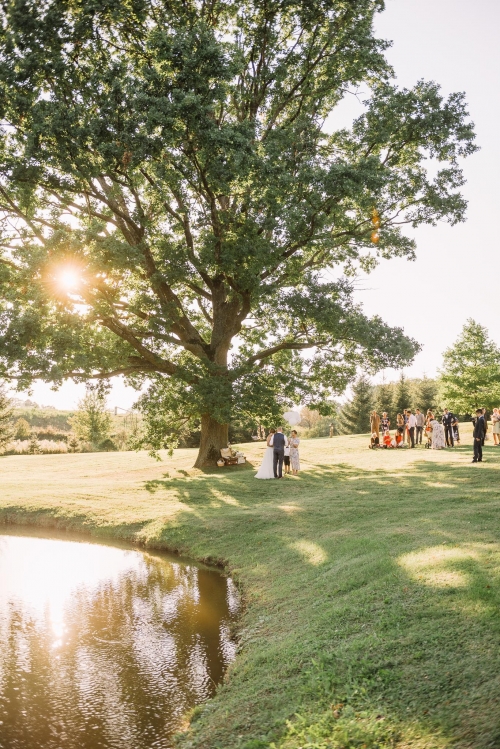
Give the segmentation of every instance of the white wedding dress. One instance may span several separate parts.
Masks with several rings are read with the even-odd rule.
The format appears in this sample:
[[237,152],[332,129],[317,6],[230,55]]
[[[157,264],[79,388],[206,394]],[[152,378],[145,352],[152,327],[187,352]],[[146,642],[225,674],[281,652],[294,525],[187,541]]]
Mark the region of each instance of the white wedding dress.
[[255,478],[262,479],[274,479],[273,462],[273,453],[274,451],[272,446],[268,446],[265,450],[262,463]]

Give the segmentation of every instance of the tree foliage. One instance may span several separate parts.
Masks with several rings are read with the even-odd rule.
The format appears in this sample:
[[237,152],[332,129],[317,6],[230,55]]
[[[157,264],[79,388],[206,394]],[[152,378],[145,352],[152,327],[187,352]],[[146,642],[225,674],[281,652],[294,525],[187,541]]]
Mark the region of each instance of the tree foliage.
[[417,381],[413,391],[413,404],[415,408],[419,408],[424,414],[430,409],[434,414],[438,408],[439,390],[438,382],[435,380],[424,376],[422,379]]
[[111,426],[111,415],[107,409],[105,393],[98,387],[89,387],[84,397],[78,404],[78,410],[74,416],[69,419],[70,424],[77,438],[82,441],[97,447],[109,439]]
[[441,373],[442,399],[448,408],[462,414],[473,413],[478,407],[490,409],[500,406],[500,349],[489,337],[487,329],[477,323],[472,319],[468,319],[462,330],[461,334],[452,346],[443,353],[443,367]]
[[373,388],[369,381],[366,377],[362,376],[354,383],[352,390],[352,398],[343,406],[338,419],[338,427],[341,434],[356,434],[369,432],[370,428],[370,413],[373,409],[374,401],[374,397]]
[[401,372],[400,379],[396,384],[394,389],[393,396],[392,411],[395,419],[398,413],[402,414],[405,409],[412,408],[412,396],[408,381],[403,372]]
[[385,411],[393,426],[395,423],[396,413],[393,413],[394,387],[393,383],[389,383],[383,382],[375,387],[374,392],[374,406],[380,417]]
[[14,433],[16,439],[28,439],[30,435],[31,431],[31,427],[27,420],[21,417],[16,422],[14,426]]
[[[359,267],[369,270],[380,257],[414,257],[414,244],[401,230],[402,226],[462,221],[466,205],[458,190],[464,181],[458,160],[474,151],[473,132],[461,93],[443,98],[436,84],[421,81],[412,89],[397,89],[383,54],[387,44],[373,37],[373,15],[384,7],[382,0],[290,0],[187,2],[98,0],[70,3],[59,0],[6,0],[0,10],[0,174],[1,248],[0,367],[24,387],[38,377],[59,384],[66,376],[82,381],[123,373],[133,383],[153,381],[147,398],[166,408],[162,426],[156,418],[148,437],[158,444],[168,440],[171,421],[201,418],[202,431],[235,418],[268,418],[293,401],[319,408],[348,385],[360,364],[375,370],[411,361],[418,346],[398,328],[391,329],[378,317],[368,319],[353,301],[350,275]],[[322,125],[347,92],[362,84],[367,93],[364,113],[348,128],[327,134]],[[372,242],[374,207],[381,224]],[[429,157],[439,168],[430,175],[426,167]],[[335,282],[326,272],[335,266]]]
[[0,453],[4,452],[7,446],[10,442],[13,436],[12,419],[13,412],[10,399],[7,394],[4,388],[0,385]]

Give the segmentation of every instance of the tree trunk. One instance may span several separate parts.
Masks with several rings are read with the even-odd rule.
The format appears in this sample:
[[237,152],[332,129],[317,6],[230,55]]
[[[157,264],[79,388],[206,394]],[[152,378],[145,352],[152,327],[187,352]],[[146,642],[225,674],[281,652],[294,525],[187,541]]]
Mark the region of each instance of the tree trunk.
[[201,437],[199,451],[194,467],[199,468],[210,466],[214,466],[220,457],[220,449],[227,447],[228,441],[228,425],[219,423],[213,419],[208,415],[201,416]]

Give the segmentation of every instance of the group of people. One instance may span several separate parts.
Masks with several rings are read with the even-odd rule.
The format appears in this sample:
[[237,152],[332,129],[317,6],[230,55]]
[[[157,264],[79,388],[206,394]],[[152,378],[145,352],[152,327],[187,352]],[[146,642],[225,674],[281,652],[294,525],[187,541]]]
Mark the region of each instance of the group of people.
[[412,409],[406,409],[401,413],[397,413],[394,435],[390,435],[390,427],[391,423],[387,413],[383,412],[381,418],[376,411],[372,411],[370,417],[370,425],[371,437],[369,446],[371,449],[378,448],[402,448],[406,447],[415,448],[417,444],[422,444],[425,435],[425,447],[436,449],[442,449],[446,446],[453,447],[455,443],[460,444],[459,426],[457,417],[445,408],[440,422],[429,408],[425,415],[417,408],[413,414]]
[[[438,450],[460,444],[460,438],[458,418],[446,408],[439,421],[429,408],[424,416],[420,409],[406,409],[401,413],[397,413],[395,430],[392,437],[390,431],[391,423],[387,413],[383,412],[381,417],[375,410],[370,413],[370,425],[371,435],[369,447],[373,449],[415,448],[418,444],[422,444],[425,436],[425,447]],[[292,430],[288,438],[284,433],[282,427],[270,430],[267,439],[267,445],[262,463],[255,477],[259,479],[280,479],[285,474],[297,475],[300,469],[299,450],[300,439],[296,430]],[[477,409],[473,421],[474,455],[472,463],[482,462],[482,448],[487,438],[488,420],[486,409]],[[494,445],[500,447],[500,408],[494,408],[491,416]]]
[[262,479],[281,479],[283,476],[283,467],[285,475],[291,473],[296,476],[300,470],[299,451],[300,440],[296,430],[292,430],[289,438],[284,434],[282,426],[275,429],[271,429],[267,438],[267,444],[262,463],[255,478]]
[[[429,409],[425,415],[417,408],[414,414],[411,409],[407,409],[397,415],[394,436],[390,435],[390,419],[385,411],[381,418],[376,411],[372,411],[370,415],[371,440],[369,445],[371,449],[382,448],[386,449],[408,447],[413,448],[418,444],[422,444],[423,435],[426,439],[425,446],[432,449],[442,449],[446,447],[453,447],[460,442],[458,417],[446,408],[443,412],[440,422],[435,416],[433,412]],[[479,408],[472,420],[473,424],[474,454],[473,463],[482,462],[482,448],[487,438],[488,426],[488,416],[485,408]],[[491,416],[494,446],[500,446],[500,408],[494,408]]]

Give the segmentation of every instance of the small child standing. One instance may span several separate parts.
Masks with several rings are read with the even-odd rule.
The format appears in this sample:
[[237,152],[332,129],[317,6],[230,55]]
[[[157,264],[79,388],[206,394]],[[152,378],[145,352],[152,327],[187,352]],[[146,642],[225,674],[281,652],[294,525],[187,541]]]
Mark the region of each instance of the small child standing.
[[285,446],[284,451],[284,460],[283,458],[284,470],[285,474],[290,474],[290,448],[289,444]]

